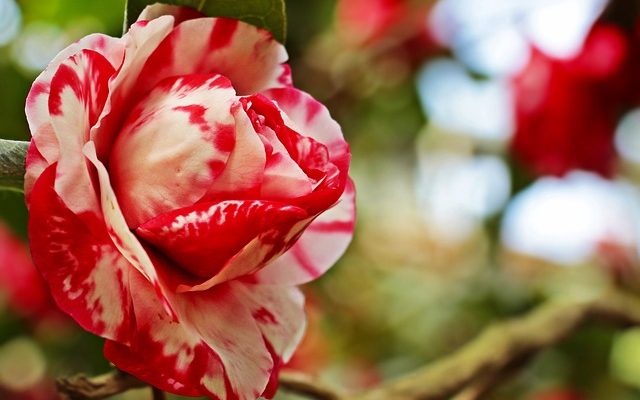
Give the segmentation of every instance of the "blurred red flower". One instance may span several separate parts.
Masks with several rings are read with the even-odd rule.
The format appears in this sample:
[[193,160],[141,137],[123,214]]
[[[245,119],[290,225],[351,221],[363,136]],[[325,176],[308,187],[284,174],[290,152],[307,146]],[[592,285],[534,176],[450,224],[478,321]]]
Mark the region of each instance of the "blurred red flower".
[[28,319],[35,323],[50,317],[59,318],[61,314],[50,295],[47,288],[32,262],[27,248],[24,242],[11,232],[4,224],[0,223],[0,293],[5,299],[10,310],[20,316]]
[[616,26],[597,22],[587,37],[580,53],[570,59],[554,59],[534,49],[529,65],[513,80],[515,104],[516,130],[512,145],[512,149],[517,159],[537,175],[562,175],[574,169],[588,170],[610,177],[614,172],[616,164],[616,154],[613,142],[613,137],[618,120],[636,96],[638,81],[637,73],[638,59],[632,37]]
[[426,57],[438,48],[428,27],[427,18],[431,8],[430,4],[405,0],[339,0],[337,6],[337,20],[338,30],[344,41],[353,46],[364,48],[383,48],[383,54],[391,54],[398,58],[403,59],[416,66],[423,62]]

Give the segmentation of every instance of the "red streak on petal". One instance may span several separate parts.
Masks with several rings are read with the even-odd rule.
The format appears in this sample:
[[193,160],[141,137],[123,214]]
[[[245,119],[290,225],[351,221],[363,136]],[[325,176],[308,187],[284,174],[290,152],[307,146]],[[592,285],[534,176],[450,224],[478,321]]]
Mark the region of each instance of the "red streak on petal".
[[192,105],[174,107],[173,110],[185,112],[189,114],[189,123],[198,126],[202,132],[210,132],[211,128],[208,123],[204,116],[207,109],[203,106],[198,104],[190,104]]
[[304,251],[300,246],[294,246],[290,250],[292,254],[302,268],[311,276],[317,276],[321,274],[321,273],[315,266],[308,255]]
[[216,148],[223,152],[230,153],[234,149],[235,145],[235,127],[232,125],[219,125],[216,133],[214,134],[213,139]]
[[320,102],[313,101],[309,101],[307,102],[306,103],[306,122],[309,123],[315,118],[322,109],[322,106]]
[[218,18],[211,32],[209,46],[210,51],[222,49],[230,44],[234,34],[236,32],[238,25],[238,21],[236,20],[224,18]]
[[62,100],[61,95],[64,88],[68,86],[72,89],[77,98],[82,99],[83,85],[76,73],[71,67],[65,64],[61,64],[56,73],[54,78],[56,81],[61,80],[61,85],[58,89],[50,93],[49,102],[50,113],[54,115],[62,115]]
[[263,307],[257,310],[253,313],[253,317],[258,321],[267,324],[276,324],[277,320],[275,316],[268,310]]
[[318,232],[345,232],[352,233],[354,226],[354,221],[352,220],[350,221],[343,221],[321,222],[319,221],[310,226],[309,229]]

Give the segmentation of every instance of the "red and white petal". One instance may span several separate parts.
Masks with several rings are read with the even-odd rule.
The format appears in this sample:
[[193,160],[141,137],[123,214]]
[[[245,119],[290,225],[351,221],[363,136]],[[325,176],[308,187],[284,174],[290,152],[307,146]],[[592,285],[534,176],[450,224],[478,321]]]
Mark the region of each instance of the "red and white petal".
[[[136,230],[137,234],[181,267],[196,276],[207,279],[217,274],[227,263],[230,259],[252,240],[270,230],[281,231],[282,241],[293,224],[308,216],[305,211],[297,207],[281,203],[258,200],[230,200],[214,203],[203,203],[161,215],[143,224]],[[258,263],[253,265],[244,265],[251,270],[255,270],[262,265]]]
[[133,110],[113,146],[109,164],[114,189],[122,206],[129,227],[134,228],[155,217],[173,210],[190,206],[202,198],[225,168],[228,159],[236,143],[236,133],[235,120],[232,114],[234,108],[239,108],[234,91],[227,79],[219,75],[190,75],[164,80]]
[[185,21],[179,24],[148,59],[141,75],[142,79],[137,90],[144,92],[166,77],[189,74],[205,74],[218,73],[228,77],[239,94],[244,95],[258,92],[269,88],[286,86],[289,82],[290,70],[285,64],[288,58],[285,48],[273,38],[269,32],[237,20],[224,18],[200,18]]
[[273,351],[284,363],[288,362],[302,339],[306,326],[306,318],[304,310],[304,296],[298,288],[294,287],[263,285],[236,280],[230,283],[241,295],[244,300],[249,306],[261,332]]
[[309,225],[300,238],[292,248],[256,274],[257,282],[273,284],[302,284],[313,280],[324,273],[342,256],[351,240],[355,224],[355,191],[353,183],[349,179],[344,192],[339,201],[334,207],[321,214]]
[[261,268],[288,251],[296,242],[301,234],[314,218],[307,218],[287,227],[286,231],[283,227],[278,227],[263,232],[251,241],[229,260],[221,271],[210,279],[204,282],[196,284],[189,282],[180,285],[176,288],[178,292],[199,291],[207,290],[218,284],[226,282],[245,276],[253,274]]
[[95,147],[93,142],[88,142],[83,149],[83,153],[96,169],[100,188],[100,196],[101,208],[108,234],[114,244],[120,252],[150,283],[155,289],[158,295],[162,300],[166,312],[175,319],[175,314],[166,294],[168,289],[162,285],[154,265],[149,256],[136,237],[129,229],[127,225],[110,182],[109,175],[104,165],[97,158]]
[[140,15],[138,17],[137,21],[145,21],[155,19],[165,15],[170,15],[174,17],[176,26],[177,25],[187,20],[204,17],[204,15],[193,8],[160,3],[154,3],[156,4],[147,5]]
[[340,126],[330,115],[326,107],[308,94],[292,87],[286,88],[279,88],[268,90],[263,93],[266,97],[276,102],[278,106],[284,113],[285,123],[298,133],[311,138],[325,145],[329,151],[332,162],[340,167],[339,163],[344,157],[349,155],[349,149],[344,139]]
[[235,121],[236,137],[235,147],[228,160],[225,168],[208,189],[202,201],[212,201],[218,199],[228,199],[230,195],[235,199],[256,198],[259,194],[260,188],[262,184],[266,160],[265,149],[249,118],[241,107],[233,108],[233,116]]
[[134,92],[134,86],[140,79],[141,70],[151,53],[155,51],[159,44],[171,31],[174,25],[174,19],[170,16],[163,16],[151,21],[143,21],[133,24],[122,39],[125,47],[125,56],[115,77],[109,82],[109,98],[102,115],[96,124],[91,128],[91,138],[96,144],[96,148],[99,159],[106,160],[118,128],[139,96],[147,94]]
[[262,126],[259,134],[264,144],[267,156],[262,186],[260,192],[260,198],[269,199],[289,199],[307,195],[311,193],[313,189],[312,182],[300,167],[289,155],[286,149],[272,129],[266,126]]
[[85,49],[63,61],[59,66],[51,81],[48,104],[52,127],[55,133],[59,147],[59,157],[55,187],[60,196],[68,207],[77,214],[87,211],[97,212],[98,208],[96,193],[90,178],[86,161],[82,153],[82,148],[89,138],[89,130],[101,112],[108,95],[108,82],[115,71],[109,61],[97,52]]
[[27,207],[30,205],[30,198],[31,192],[36,181],[49,165],[46,159],[41,154],[33,141],[31,141],[28,148],[26,158],[26,170],[24,179],[25,181],[24,190]]
[[153,290],[146,280],[132,277],[132,295],[137,325],[137,335],[129,347],[107,344],[104,355],[119,368],[137,376],[156,386],[171,392],[186,395],[205,395],[221,399],[232,399],[253,400],[259,397],[266,386],[273,366],[273,360],[266,346],[251,309],[238,291],[230,285],[221,285],[210,291],[177,295],[171,299],[179,315],[179,323],[173,322],[160,312],[161,306],[154,298]]
[[81,219],[68,208],[54,190],[54,183],[56,172],[56,164],[47,168],[36,182],[31,194],[30,203],[29,236],[32,255],[35,264],[49,285],[52,294],[61,309],[69,314],[85,329],[95,334],[110,339],[127,343],[132,327],[132,313],[128,289],[127,271],[133,267],[124,259],[113,245],[105,230],[103,223],[97,215],[93,215],[93,224],[88,228],[86,224],[87,216]]
[[58,144],[50,124],[50,118],[48,102],[51,80],[58,69],[59,65],[68,58],[80,52],[84,49],[96,51],[108,60],[115,70],[120,66],[124,53],[124,44],[120,38],[114,38],[100,34],[91,34],[72,44],[63,50],[52,60],[44,71],[36,78],[26,99],[25,111],[30,131],[33,137],[33,141],[42,155],[50,164],[58,160]]

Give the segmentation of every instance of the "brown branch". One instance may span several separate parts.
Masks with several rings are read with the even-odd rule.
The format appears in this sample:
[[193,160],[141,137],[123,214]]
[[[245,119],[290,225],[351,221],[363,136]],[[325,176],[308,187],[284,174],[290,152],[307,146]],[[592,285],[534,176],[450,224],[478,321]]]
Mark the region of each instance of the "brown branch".
[[[319,400],[428,400],[445,399],[460,393],[463,399],[476,399],[497,383],[497,377],[508,375],[513,368],[517,369],[538,352],[556,344],[577,330],[583,323],[593,320],[608,320],[612,322],[630,325],[640,325],[640,297],[619,291],[611,291],[593,299],[585,300],[550,300],[524,316],[492,325],[477,337],[454,353],[398,379],[385,383],[374,389],[351,396],[344,396],[312,380],[304,375],[293,373],[282,373],[280,377],[280,388]],[[79,376],[58,380],[58,390],[70,400],[93,400],[102,399],[134,388],[145,387],[144,383],[124,373],[117,371],[94,378]]]
[[130,375],[116,369],[115,371],[94,377],[87,377],[84,375],[76,375],[72,377],[58,379],[56,383],[57,388],[63,399],[68,400],[101,400],[132,389],[148,386],[147,384]]
[[335,391],[313,380],[308,376],[304,374],[293,372],[281,372],[279,379],[279,387],[288,391],[308,397],[312,399],[323,400],[338,400],[344,397]]
[[480,378],[500,374],[514,360],[526,357],[558,343],[575,331],[587,320],[604,319],[624,324],[640,325],[640,297],[617,291],[611,291],[599,297],[588,300],[556,300],[545,303],[525,316],[490,326],[476,338],[454,353],[394,381],[384,384],[379,387],[351,398],[353,400],[399,400],[403,399],[422,400],[447,399]]

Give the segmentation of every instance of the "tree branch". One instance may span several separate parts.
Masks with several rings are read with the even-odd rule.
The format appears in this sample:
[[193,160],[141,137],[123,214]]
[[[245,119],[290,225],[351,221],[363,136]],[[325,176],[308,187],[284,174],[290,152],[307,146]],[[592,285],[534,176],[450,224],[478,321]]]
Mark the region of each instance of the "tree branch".
[[81,374],[66,378],[61,378],[57,380],[56,385],[59,392],[64,400],[101,400],[132,389],[146,387],[147,384],[130,375],[118,370],[117,370],[95,377],[87,377]]
[[586,321],[594,319],[604,319],[618,323],[636,325],[640,325],[640,299],[633,295],[614,290],[590,300],[552,300],[543,304],[525,316],[490,326],[476,338],[452,354],[432,364],[419,369],[403,377],[351,398],[353,400],[392,400],[409,399],[432,400],[449,398],[482,377],[499,375],[515,360],[522,359],[554,345],[561,341],[578,329]]
[[[403,377],[362,393],[350,396],[344,396],[314,381],[302,374],[285,372],[280,375],[280,388],[319,400],[398,400],[402,399],[421,400],[446,399],[460,392],[460,399],[475,399],[496,384],[496,377],[505,376],[514,368],[518,369],[538,352],[556,344],[580,328],[583,323],[593,320],[603,320],[630,325],[640,325],[640,297],[620,291],[613,290],[589,300],[550,300],[524,316],[490,326],[476,338],[454,353]],[[147,384],[121,372],[114,372],[93,378],[81,376],[58,380],[58,389],[70,400],[99,400],[135,388],[143,387]]]
[[0,189],[5,189],[19,191],[23,191],[24,181],[26,153],[30,142],[0,139]]
[[321,400],[338,400],[343,398],[343,396],[331,389],[319,383],[314,381],[308,376],[304,374],[293,372],[281,372],[279,379],[279,387],[288,391],[308,397],[312,399]]

